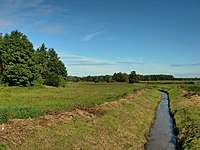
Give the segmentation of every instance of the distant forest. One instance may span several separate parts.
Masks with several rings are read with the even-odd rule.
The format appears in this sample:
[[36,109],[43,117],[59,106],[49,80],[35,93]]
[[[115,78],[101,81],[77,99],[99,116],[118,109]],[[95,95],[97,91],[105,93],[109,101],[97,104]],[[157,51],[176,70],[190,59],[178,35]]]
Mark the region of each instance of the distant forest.
[[200,81],[200,78],[176,78],[172,75],[166,75],[162,74],[156,75],[144,75],[136,74],[136,71],[132,71],[130,74],[124,73],[118,72],[120,73],[114,73],[113,75],[109,75],[93,76],[80,77],[76,76],[68,76],[68,81],[73,82],[94,82],[96,83],[101,82],[105,82],[109,83],[114,82],[124,82],[133,83],[137,83],[141,81],[176,81],[186,81],[188,83],[194,83],[189,81]]
[[56,52],[53,48],[46,48],[43,43],[38,49],[34,50],[33,45],[24,34],[16,30],[8,34],[7,32],[4,36],[0,33],[0,83],[6,84],[10,86],[17,86],[40,85],[44,85],[42,84],[53,86],[63,86],[67,78],[67,71],[63,62],[61,61]]

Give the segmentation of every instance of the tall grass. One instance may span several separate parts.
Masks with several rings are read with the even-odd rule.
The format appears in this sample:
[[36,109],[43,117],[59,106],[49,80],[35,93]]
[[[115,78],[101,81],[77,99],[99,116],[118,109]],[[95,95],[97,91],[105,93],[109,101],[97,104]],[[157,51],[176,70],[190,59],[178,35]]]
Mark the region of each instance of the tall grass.
[[10,118],[22,118],[37,117],[46,113],[54,111],[60,111],[65,110],[69,111],[77,107],[86,107],[94,105],[97,105],[102,103],[116,100],[124,96],[128,93],[132,93],[140,89],[144,86],[138,85],[120,84],[116,85],[108,84],[69,84],[64,88],[44,87],[46,88],[32,87],[28,88],[14,87],[6,87],[0,86],[0,121],[6,121]]
[[43,128],[33,133],[28,135],[22,145],[20,145],[20,149],[78,149],[112,149],[116,150],[123,149],[144,149],[144,145],[146,141],[146,135],[153,120],[155,115],[157,106],[160,99],[160,93],[156,90],[147,90],[144,94],[136,96],[136,97],[127,103],[120,105],[119,107],[108,110],[104,115],[92,119],[80,118],[75,118],[70,121],[66,123],[59,124],[53,127],[47,128]]
[[186,84],[188,85],[183,85],[179,87],[183,89],[184,89],[193,94],[197,94],[200,95],[200,84],[196,84],[194,85]]
[[183,89],[183,88],[189,91],[189,92],[198,93],[199,91],[199,85],[185,85],[180,87],[182,88],[180,89],[176,87],[177,86],[172,87],[170,91],[169,90],[170,96],[170,100],[171,98],[170,104],[173,115],[176,122],[176,128],[178,143],[178,148],[181,149],[200,149],[200,106],[196,105],[192,100],[190,100],[184,96],[185,95],[181,93],[181,89]]

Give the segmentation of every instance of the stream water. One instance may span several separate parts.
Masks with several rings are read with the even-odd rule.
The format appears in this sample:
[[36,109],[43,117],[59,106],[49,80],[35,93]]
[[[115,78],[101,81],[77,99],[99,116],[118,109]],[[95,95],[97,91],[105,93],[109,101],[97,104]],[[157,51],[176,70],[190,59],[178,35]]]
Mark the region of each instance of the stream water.
[[162,100],[158,107],[157,112],[156,119],[154,124],[151,129],[150,134],[150,139],[146,146],[146,149],[149,150],[175,150],[176,148],[176,138],[173,131],[173,120],[170,115],[169,108],[168,94],[162,92]]

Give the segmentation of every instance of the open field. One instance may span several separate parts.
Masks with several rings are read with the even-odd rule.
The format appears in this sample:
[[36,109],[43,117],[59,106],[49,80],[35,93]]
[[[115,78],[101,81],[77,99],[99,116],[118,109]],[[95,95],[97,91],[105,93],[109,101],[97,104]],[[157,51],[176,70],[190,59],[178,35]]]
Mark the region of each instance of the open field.
[[[100,147],[105,142],[105,147],[109,147],[112,148],[113,144],[117,144],[118,148],[135,147],[142,149],[145,143],[150,126],[155,115],[157,105],[160,100],[160,93],[156,90],[146,86],[138,84],[134,85],[126,84],[70,84],[65,88],[51,88],[53,87],[38,88],[1,87],[0,92],[2,96],[0,97],[1,107],[1,121],[9,121],[6,123],[0,126],[6,128],[1,131],[1,147],[9,148],[10,147],[15,148],[19,146],[19,144],[24,148],[30,148],[30,144],[34,150],[42,141],[45,149],[53,148],[51,149],[57,149],[60,147],[64,147],[69,149],[79,147],[90,147],[93,142],[93,148]],[[10,119],[12,118],[28,118],[30,119]],[[47,139],[46,140],[38,139],[39,137]],[[36,117],[38,118],[32,119],[28,117]],[[53,136],[55,141],[51,141]],[[84,139],[87,137],[91,139]],[[54,147],[51,146],[54,143]],[[45,116],[37,117],[43,115]],[[70,145],[73,147],[68,147]]]
[[160,95],[158,91],[154,90],[149,90],[133,96],[129,101],[118,106],[107,110],[104,115],[92,118],[86,118],[80,117],[74,118],[68,122],[53,126],[54,127],[42,128],[31,134],[27,135],[26,139],[20,147],[20,148],[25,149],[29,148],[34,149],[57,149],[58,147],[61,149],[126,149],[130,148],[139,149],[144,149],[144,145],[148,134],[149,128],[154,117],[157,105],[159,101]]
[[51,113],[53,111],[63,111],[61,110],[69,111],[75,108],[80,107],[86,107],[116,100],[130,93],[133,93],[145,86],[143,85],[134,85],[134,86],[126,84],[120,85],[86,84],[71,84],[64,88],[56,88],[52,87],[38,88],[31,88],[9,87],[0,87],[0,120],[5,119],[6,115],[9,118],[23,118],[36,117],[47,113]]
[[[0,148],[15,149],[144,149],[144,145],[147,141],[150,127],[155,117],[156,108],[161,99],[160,92],[156,89],[161,89],[169,91],[171,112],[176,122],[175,128],[180,149],[200,149],[200,121],[199,84],[192,85],[184,84],[140,84],[90,84],[70,83],[64,88],[60,88],[46,87],[42,88],[34,87],[29,88],[11,87],[0,87],[0,116],[1,122],[0,127],[5,129],[0,131]],[[20,119],[11,119],[13,118],[22,118]]]

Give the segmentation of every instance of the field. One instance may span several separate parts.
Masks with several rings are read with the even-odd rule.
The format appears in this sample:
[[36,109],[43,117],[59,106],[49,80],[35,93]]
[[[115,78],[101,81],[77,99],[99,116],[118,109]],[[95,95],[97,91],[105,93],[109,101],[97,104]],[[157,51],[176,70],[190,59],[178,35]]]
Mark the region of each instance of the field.
[[[49,149],[50,147],[54,148],[73,146],[69,149],[82,146],[86,147],[90,146],[92,142],[96,143],[97,147],[102,146],[101,142],[107,142],[105,146],[112,147],[113,144],[122,143],[122,144],[119,148],[135,146],[142,148],[145,144],[149,128],[155,115],[157,105],[160,100],[160,95],[158,91],[149,87],[143,85],[117,84],[70,84],[63,88],[54,88],[50,87],[40,88],[1,87],[0,91],[1,113],[1,121],[4,122],[5,129],[1,133],[1,147],[11,148],[15,148],[20,145],[26,148],[31,146],[35,147],[43,142],[44,148]],[[128,138],[136,138],[133,143],[129,143]],[[51,141],[55,135],[54,147],[50,144],[54,141]],[[85,137],[89,137],[95,141],[85,139]],[[136,136],[135,132],[140,133],[140,136]],[[25,118],[23,119],[11,119],[13,118]],[[122,134],[120,139],[118,133]],[[113,141],[112,136],[117,140]],[[40,137],[46,140],[38,139]],[[87,144],[85,146],[81,144],[83,143]],[[129,125],[133,123],[133,127]],[[107,139],[106,138],[110,139],[110,143]],[[5,132],[8,134],[3,134]]]
[[[7,115],[8,118],[29,118],[36,117],[42,115],[46,113],[50,113],[54,111],[63,111],[61,110],[69,111],[75,108],[79,107],[83,107],[101,104],[105,102],[108,102],[116,100],[122,97],[127,95],[127,94],[135,92],[143,87],[142,85],[131,86],[127,84],[122,86],[123,85],[105,85],[101,84],[97,85],[93,84],[73,84],[65,86],[67,88],[56,88],[52,87],[38,88],[31,88],[9,87],[0,87],[0,95],[1,93],[0,101],[1,105],[0,106],[0,112]],[[4,119],[6,116],[0,115],[0,120]]]
[[165,84],[161,83],[151,84],[95,84],[89,83],[85,84],[77,83],[70,83],[64,88],[42,87],[44,88],[34,87],[25,88],[17,87],[0,87],[0,118],[1,122],[0,127],[0,149],[145,149],[144,145],[148,141],[149,135],[149,130],[154,119],[157,107],[161,99],[160,92],[156,89],[162,89],[169,92],[171,113],[175,120],[175,129],[178,141],[178,145],[180,149],[199,149],[200,137],[200,104],[198,99],[200,94],[200,84],[193,85],[185,84]]
[[200,85],[179,85],[181,86],[176,86],[171,88],[169,91],[171,100],[170,103],[171,107],[171,111],[174,117],[176,124],[175,131],[176,129],[177,138],[180,149],[200,149],[200,98]]

